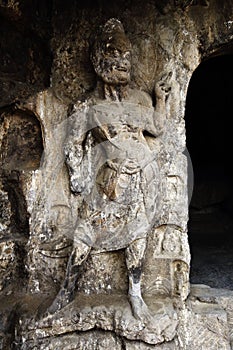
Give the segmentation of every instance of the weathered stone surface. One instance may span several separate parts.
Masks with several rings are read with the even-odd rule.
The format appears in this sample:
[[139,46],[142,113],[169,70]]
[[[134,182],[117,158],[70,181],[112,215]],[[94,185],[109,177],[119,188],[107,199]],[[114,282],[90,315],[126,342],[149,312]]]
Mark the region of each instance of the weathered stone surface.
[[198,299],[198,301],[205,303],[214,304],[216,305],[226,312],[227,317],[228,329],[228,336],[230,340],[231,348],[233,344],[233,335],[232,308],[233,292],[230,290],[224,289],[210,288],[209,286],[203,285],[193,285],[191,291],[190,299]]
[[[226,301],[232,298],[232,292],[221,290],[213,289],[207,286],[200,285],[195,285],[191,290],[189,306],[184,312],[186,315],[186,335],[180,333],[181,342],[185,342],[185,348],[200,349],[200,348],[207,349],[231,349],[230,340],[230,327]],[[224,301],[225,299],[225,307],[223,307]],[[183,328],[181,327],[181,333]]]
[[90,331],[88,332],[76,333],[76,334],[60,336],[59,338],[52,337],[38,340],[26,341],[24,345],[20,348],[23,350],[37,349],[44,350],[54,350],[52,349],[61,350],[68,350],[75,349],[73,350],[86,349],[94,349],[103,350],[109,348],[116,350],[122,350],[122,340],[116,337],[114,333],[108,332],[109,333],[98,331]]
[[4,242],[4,241],[0,243],[0,257],[1,255],[0,264],[0,268],[1,278],[0,289],[1,291],[5,288],[10,286],[8,285],[11,284],[11,280],[17,279],[17,259],[15,250],[15,242],[9,240]]
[[147,323],[141,320],[136,320],[132,314],[129,303],[126,298],[119,295],[102,295],[89,297],[81,294],[77,296],[74,302],[52,316],[50,315],[37,321],[30,320],[26,326],[26,332],[23,331],[23,338],[27,339],[31,339],[35,337],[44,338],[53,335],[59,336],[67,332],[83,331],[87,331],[95,328],[112,331],[119,335],[129,339],[135,339],[143,341],[150,344],[155,344],[172,340],[176,332],[178,322],[176,313],[169,299],[160,298],[155,301],[153,297],[147,297],[146,301],[149,307],[152,317]]
[[17,323],[17,301],[16,301],[14,296],[6,296],[2,297],[1,295],[0,304],[0,349],[10,349],[15,339],[14,330]]
[[40,124],[36,117],[32,114],[16,109],[2,110],[1,117],[0,131],[1,137],[0,141],[1,145],[1,170],[34,170],[40,167],[40,163],[43,150],[42,134]]
[[158,350],[175,350],[180,349],[178,345],[178,341],[166,342],[160,345],[156,345],[156,346],[146,344],[142,342],[129,341],[125,340],[127,341],[124,341],[125,349],[128,350],[149,350],[153,349]]
[[[131,2],[120,0],[111,5],[104,1],[95,3],[75,2],[64,3],[57,0],[47,1],[0,1],[1,36],[0,43],[0,106],[12,105],[1,111],[0,141],[1,145],[0,218],[0,272],[2,295],[13,293],[9,308],[1,309],[1,349],[9,348],[14,343],[20,349],[129,349],[188,349],[229,349],[232,341],[232,296],[222,293],[214,295],[208,287],[205,293],[193,292],[188,300],[190,257],[187,235],[188,206],[187,189],[187,163],[185,154],[185,138],[184,111],[189,79],[203,58],[233,51],[231,43],[233,34],[232,16],[233,10],[232,1],[184,1],[162,0],[156,2],[135,0]],[[79,294],[84,293],[87,300],[85,306],[79,304],[78,299],[53,315],[45,317],[43,313],[58,293],[66,276],[66,268],[74,246],[74,233],[78,217],[82,214],[82,196],[70,189],[71,166],[68,170],[63,153],[71,115],[77,116],[82,106],[86,107],[95,94],[96,76],[89,56],[97,31],[108,19],[114,17],[121,20],[132,46],[132,60],[131,79],[128,90],[132,92],[129,110],[136,115],[137,105],[146,105],[149,111],[147,115],[158,107],[159,87],[164,89],[166,95],[164,112],[154,114],[158,134],[153,145],[159,170],[159,188],[156,199],[157,213],[154,225],[147,233],[147,246],[141,278],[143,296],[155,314],[151,327],[143,327],[142,322],[133,318],[131,309],[126,297],[128,286],[128,273],[123,250],[102,252],[94,249],[80,269],[80,274],[75,287]],[[15,300],[24,305],[24,298],[18,299],[18,292],[25,293],[25,286],[30,296],[26,301],[31,312],[26,313],[25,308],[16,308]],[[167,298],[169,307],[158,308],[159,298]],[[106,304],[93,305],[88,299],[95,301],[109,299]],[[145,137],[150,138],[151,130],[144,128]],[[86,121],[87,115],[83,113],[79,127]],[[100,171],[100,185],[107,180]],[[70,107],[70,102],[76,105],[76,115]],[[75,323],[71,323],[70,312],[76,316]],[[120,302],[114,303],[115,294],[119,295]],[[43,338],[31,339],[38,332]],[[122,99],[122,90],[115,92]],[[109,89],[104,92],[110,97],[111,93]],[[111,112],[114,117],[114,108],[108,107]],[[110,187],[103,189],[109,195]],[[125,238],[119,244],[125,247]],[[54,54],[51,65],[50,51]],[[112,131],[102,127],[100,131]],[[31,318],[37,312],[37,320]],[[72,158],[78,162],[76,153]],[[96,325],[103,330],[95,330]],[[69,330],[74,333],[66,335]]]
[[4,237],[4,233],[8,231],[6,230],[9,229],[11,221],[11,215],[12,215],[10,202],[8,196],[7,192],[5,192],[1,187],[0,192],[0,225],[1,239],[3,235]]

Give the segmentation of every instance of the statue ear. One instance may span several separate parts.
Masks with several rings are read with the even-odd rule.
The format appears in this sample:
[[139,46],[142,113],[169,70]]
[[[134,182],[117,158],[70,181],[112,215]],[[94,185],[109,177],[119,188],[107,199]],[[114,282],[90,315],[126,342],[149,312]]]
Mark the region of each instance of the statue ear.
[[94,54],[92,53],[94,52],[91,52],[90,57],[92,64],[95,70],[95,67],[97,63],[96,55]]
[[98,56],[96,50],[95,52],[91,54],[90,58],[94,69],[97,75],[99,75],[100,67],[99,62],[100,64],[100,57]]
[[93,43],[90,48],[90,59],[92,63],[94,69],[97,74],[100,58],[100,47],[99,42],[95,36],[95,41]]

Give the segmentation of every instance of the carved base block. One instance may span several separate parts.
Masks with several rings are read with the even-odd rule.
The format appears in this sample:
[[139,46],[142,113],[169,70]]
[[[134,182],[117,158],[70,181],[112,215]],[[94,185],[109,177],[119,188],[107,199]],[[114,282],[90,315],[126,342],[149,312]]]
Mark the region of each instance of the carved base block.
[[136,320],[132,314],[131,308],[126,296],[118,295],[113,296],[107,295],[98,295],[86,296],[78,294],[74,301],[53,315],[48,315],[41,318],[39,320],[31,319],[24,323],[23,338],[28,341],[35,339],[53,336],[60,336],[69,332],[83,331],[83,332],[95,329],[100,329],[114,332],[115,334],[130,340],[140,340],[150,344],[158,344],[166,341],[170,341],[175,337],[178,324],[178,320],[177,315],[173,307],[171,300],[164,298],[159,299],[154,296],[145,297],[146,302],[152,315],[150,321]]

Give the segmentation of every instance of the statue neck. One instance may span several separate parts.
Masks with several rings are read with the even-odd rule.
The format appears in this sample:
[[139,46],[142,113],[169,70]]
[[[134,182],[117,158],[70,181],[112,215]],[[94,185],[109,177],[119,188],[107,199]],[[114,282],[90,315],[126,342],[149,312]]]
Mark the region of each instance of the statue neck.
[[127,85],[114,85],[104,84],[104,98],[109,100],[116,101],[121,101],[127,97],[128,87]]
[[104,83],[101,81],[99,81],[98,88],[100,95],[105,99],[111,101],[121,101],[128,97],[128,84],[126,85],[118,84],[120,85],[113,85],[105,83]]
[[124,85],[121,84],[117,85],[113,85],[105,83],[101,80],[98,80],[97,83],[96,94],[97,94],[99,98],[109,101],[121,101],[125,99],[127,99],[129,92],[129,88],[128,84]]

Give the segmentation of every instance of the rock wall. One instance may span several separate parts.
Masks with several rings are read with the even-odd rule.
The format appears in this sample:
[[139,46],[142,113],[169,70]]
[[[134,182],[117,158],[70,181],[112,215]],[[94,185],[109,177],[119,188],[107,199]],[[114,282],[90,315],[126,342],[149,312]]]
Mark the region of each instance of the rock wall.
[[[108,349],[193,349],[231,349],[232,331],[231,293],[199,287],[189,286],[190,256],[187,233],[188,210],[187,159],[185,149],[185,125],[184,116],[187,91],[191,76],[201,61],[211,56],[232,52],[233,25],[232,21],[233,5],[230,0],[148,1],[116,1],[113,5],[104,0],[99,2],[83,1],[0,1],[0,26],[2,35],[0,41],[0,163],[0,287],[1,295],[0,318],[0,349]],[[74,104],[77,112],[94,95],[97,81],[90,56],[98,29],[110,18],[116,18],[121,21],[132,46],[132,63],[130,88],[151,101],[151,108],[155,108],[155,119],[159,121],[162,113],[162,122],[155,143],[159,173],[159,187],[156,201],[157,211],[147,236],[147,246],[142,276],[142,293],[152,315],[150,321],[134,317],[126,295],[129,284],[124,250],[104,251],[93,250],[80,268],[74,300],[60,310],[52,314],[47,311],[59,291],[67,273],[67,265],[73,249],[75,225],[82,212],[82,197],[71,190],[69,173],[65,160],[64,151]],[[159,103],[157,84],[163,85],[167,93],[163,112],[156,112]],[[81,121],[88,119],[87,113],[81,112]]]

